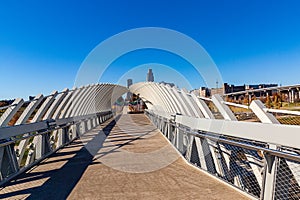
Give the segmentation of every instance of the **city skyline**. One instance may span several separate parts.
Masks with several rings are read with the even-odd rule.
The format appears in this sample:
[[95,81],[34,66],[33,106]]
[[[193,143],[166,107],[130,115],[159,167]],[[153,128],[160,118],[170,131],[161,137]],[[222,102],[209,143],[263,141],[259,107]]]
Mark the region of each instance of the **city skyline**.
[[[298,25],[300,1],[291,1],[284,3],[277,1],[258,1],[229,3],[225,1],[191,1],[187,3],[180,1],[172,1],[172,9],[169,2],[152,1],[148,2],[131,1],[127,2],[118,1],[100,2],[95,1],[85,2],[73,2],[69,1],[59,2],[54,1],[48,2],[32,1],[28,2],[0,2],[0,23],[1,27],[0,38],[0,69],[3,74],[0,80],[1,88],[0,99],[10,99],[20,97],[27,98],[41,93],[49,94],[54,90],[60,91],[66,88],[72,88],[81,65],[92,50],[101,42],[114,35],[127,30],[142,27],[162,27],[174,30],[185,34],[201,44],[218,67],[223,80],[217,81],[238,85],[245,84],[276,83],[280,85],[291,85],[299,83],[298,75],[300,71],[300,29]],[[135,74],[133,78],[136,82],[145,77],[143,70],[138,70],[134,73],[129,72],[134,68],[144,64],[157,63],[171,68],[156,68],[155,81],[175,82],[178,86],[193,89],[206,85],[203,79],[193,71],[191,64],[182,58],[169,52],[150,49],[136,51],[123,55],[111,64],[110,68],[104,74],[99,81],[126,84],[123,79],[128,73]],[[110,14],[117,11],[118,15]]]

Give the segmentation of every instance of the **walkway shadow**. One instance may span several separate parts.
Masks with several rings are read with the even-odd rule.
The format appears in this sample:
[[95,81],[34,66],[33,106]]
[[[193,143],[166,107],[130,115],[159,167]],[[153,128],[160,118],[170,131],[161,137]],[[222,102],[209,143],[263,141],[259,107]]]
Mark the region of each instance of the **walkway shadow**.
[[[36,181],[45,178],[50,178],[38,187],[34,183],[31,187],[27,187],[27,189],[21,190],[0,195],[0,199],[5,198],[14,198],[14,196],[24,194],[31,194],[26,199],[66,199],[69,195],[78,182],[89,165],[92,164],[94,156],[83,146],[79,151],[75,153],[75,156],[68,159],[66,164],[65,164],[59,169],[43,172],[31,172],[20,175],[17,179],[7,184],[6,186],[14,185],[19,184],[26,183],[30,185],[30,181]],[[116,124],[119,118],[118,116],[102,129],[105,135],[108,136],[110,132]],[[95,141],[99,141],[99,137],[103,138],[103,134],[98,134],[85,145],[93,144]],[[60,152],[58,152],[49,157],[55,157],[59,156]],[[98,151],[103,145],[97,145]],[[75,142],[77,146],[78,144],[78,139]],[[67,153],[62,153],[62,155],[69,154]],[[41,164],[46,165],[45,162]]]

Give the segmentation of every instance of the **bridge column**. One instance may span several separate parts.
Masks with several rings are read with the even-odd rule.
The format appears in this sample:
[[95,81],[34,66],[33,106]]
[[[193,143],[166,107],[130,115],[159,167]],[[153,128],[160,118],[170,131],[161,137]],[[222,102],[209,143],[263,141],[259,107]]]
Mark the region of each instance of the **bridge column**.
[[289,103],[294,103],[294,89],[293,91],[292,89],[288,91],[288,95]]

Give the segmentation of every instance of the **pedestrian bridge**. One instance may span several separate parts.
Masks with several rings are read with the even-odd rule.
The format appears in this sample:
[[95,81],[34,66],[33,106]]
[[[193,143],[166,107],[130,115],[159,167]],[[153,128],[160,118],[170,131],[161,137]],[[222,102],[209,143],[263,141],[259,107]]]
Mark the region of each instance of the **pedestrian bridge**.
[[[38,95],[29,102],[18,98],[11,104],[1,108],[0,127],[0,176],[1,182],[0,199],[6,199],[167,199],[300,199],[300,139],[299,112],[266,108],[259,100],[255,100],[248,106],[226,102],[218,94],[210,98],[202,98],[192,93],[162,84],[148,82],[134,84],[128,89],[122,86],[111,84],[97,84],[71,89],[66,89],[61,92],[55,91],[48,96]],[[144,114],[126,114],[126,110],[114,103],[120,96],[128,91],[139,94],[147,106]]]

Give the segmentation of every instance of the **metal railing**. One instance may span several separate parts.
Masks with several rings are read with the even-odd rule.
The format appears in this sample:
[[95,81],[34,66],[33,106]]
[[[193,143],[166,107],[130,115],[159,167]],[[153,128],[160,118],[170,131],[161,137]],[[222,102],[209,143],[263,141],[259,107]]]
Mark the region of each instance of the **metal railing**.
[[[113,116],[112,112],[103,112],[95,114],[83,116],[79,118],[71,118],[60,120],[46,120],[32,124],[25,124],[17,126],[7,127],[0,129],[0,144],[2,156],[1,177],[0,186],[11,180],[40,162],[61,148],[69,144],[83,134],[107,120]],[[22,149],[18,149],[21,142],[26,142],[26,146]],[[43,143],[34,142],[39,137],[43,137]],[[38,147],[42,145],[44,146],[42,148]]]
[[[254,198],[259,199],[300,199],[300,149],[293,147],[288,147],[283,141],[281,145],[271,140],[269,142],[265,139],[259,137],[255,138],[258,133],[253,133],[253,138],[247,138],[243,137],[243,130],[238,138],[236,134],[225,133],[222,129],[212,132],[202,128],[203,125],[196,125],[191,128],[191,118],[187,118],[188,123],[184,123],[186,117],[175,115],[166,118],[167,114],[162,116],[148,110],[146,114],[150,119],[189,162],[215,176],[221,180],[235,187]],[[253,125],[266,126],[271,131],[279,125],[271,125],[251,122],[234,122],[237,123],[243,123],[243,126],[247,127],[247,123]],[[226,120],[205,119],[208,121],[213,121],[219,123]],[[286,127],[288,132],[294,126],[289,127],[285,125],[280,125]],[[200,122],[196,124],[206,122],[198,119],[193,119]],[[263,132],[260,134],[269,134]]]
[[20,98],[14,100],[9,106],[1,107],[0,124],[0,185],[33,166],[51,154],[92,128],[98,125],[112,116],[112,103],[120,96],[129,90],[121,85],[108,84],[97,84],[89,85],[70,90],[65,88],[62,92],[54,91],[49,95],[45,96],[40,94],[30,101],[25,101]]

